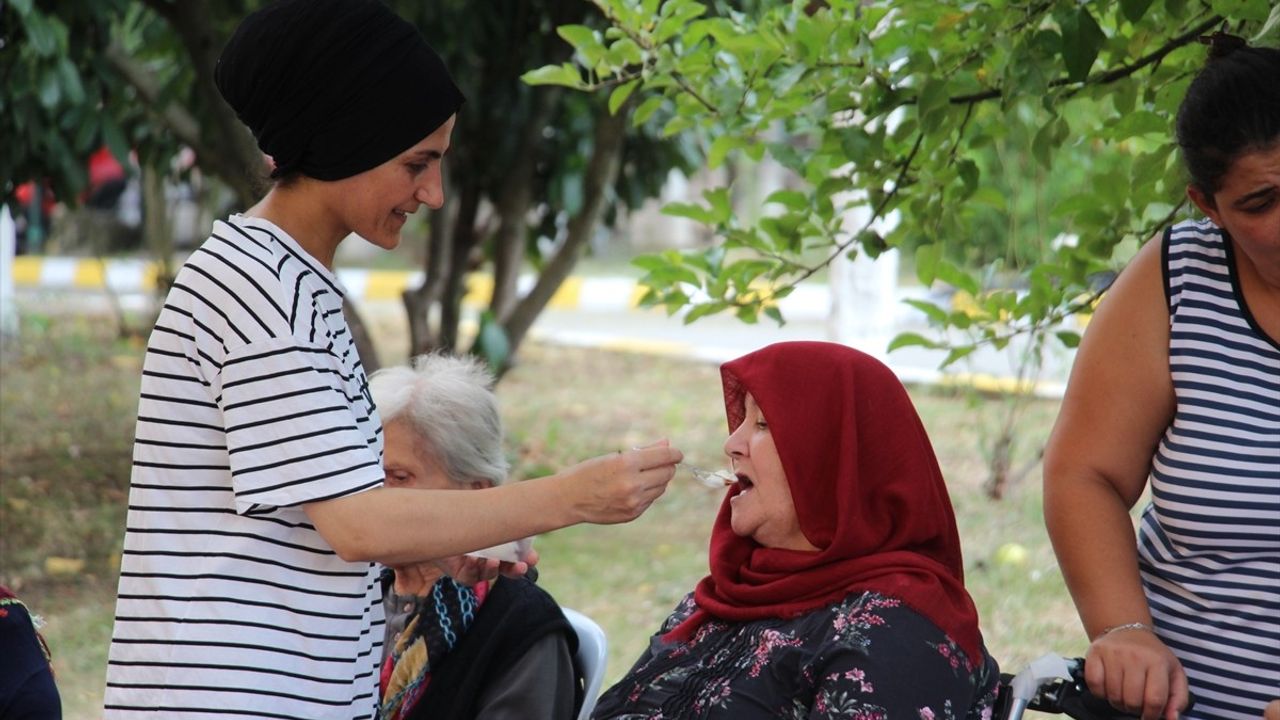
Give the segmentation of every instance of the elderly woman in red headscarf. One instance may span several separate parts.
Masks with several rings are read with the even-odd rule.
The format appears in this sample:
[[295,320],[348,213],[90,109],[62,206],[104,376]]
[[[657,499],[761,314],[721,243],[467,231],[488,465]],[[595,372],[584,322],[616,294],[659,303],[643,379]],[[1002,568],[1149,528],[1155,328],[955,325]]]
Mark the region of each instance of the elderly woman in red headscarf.
[[594,717],[603,718],[990,718],[1000,672],[983,647],[976,609],[963,584],[960,543],[948,494],[928,437],[903,386],[883,363],[846,346],[814,342],[789,342],[769,346],[721,366],[729,432],[724,446],[737,475],[714,524],[710,546],[710,572],[678,606],[630,672],[600,698]]

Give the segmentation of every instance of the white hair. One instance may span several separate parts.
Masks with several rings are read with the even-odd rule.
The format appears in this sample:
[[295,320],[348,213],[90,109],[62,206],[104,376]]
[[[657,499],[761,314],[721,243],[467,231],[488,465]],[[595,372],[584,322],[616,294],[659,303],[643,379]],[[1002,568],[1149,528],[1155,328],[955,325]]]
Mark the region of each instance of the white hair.
[[492,390],[493,376],[482,362],[475,358],[432,353],[413,358],[412,367],[398,366],[379,370],[369,378],[369,388],[383,423],[405,419],[436,456],[451,480],[460,484],[476,480],[487,480],[498,486],[504,482],[509,471],[509,464],[503,450],[503,431],[496,398]]

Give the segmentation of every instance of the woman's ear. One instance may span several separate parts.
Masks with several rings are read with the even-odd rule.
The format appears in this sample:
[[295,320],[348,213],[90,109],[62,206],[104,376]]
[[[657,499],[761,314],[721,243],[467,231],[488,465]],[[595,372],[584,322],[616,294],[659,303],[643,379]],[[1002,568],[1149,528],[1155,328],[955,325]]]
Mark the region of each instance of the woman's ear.
[[1203,192],[1200,188],[1193,184],[1188,184],[1186,192],[1189,199],[1218,227],[1222,227],[1219,213],[1213,198]]

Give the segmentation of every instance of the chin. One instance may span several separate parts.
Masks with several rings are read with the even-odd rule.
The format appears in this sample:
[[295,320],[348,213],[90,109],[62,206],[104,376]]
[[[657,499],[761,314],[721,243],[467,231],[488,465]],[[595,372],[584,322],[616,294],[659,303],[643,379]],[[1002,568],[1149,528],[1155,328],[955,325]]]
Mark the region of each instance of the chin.
[[394,250],[401,244],[401,237],[398,231],[394,233],[384,233],[371,238],[366,238],[371,244],[385,250]]
[[731,520],[730,527],[734,534],[740,537],[747,538],[753,538],[754,529],[742,526],[740,523],[734,522]]

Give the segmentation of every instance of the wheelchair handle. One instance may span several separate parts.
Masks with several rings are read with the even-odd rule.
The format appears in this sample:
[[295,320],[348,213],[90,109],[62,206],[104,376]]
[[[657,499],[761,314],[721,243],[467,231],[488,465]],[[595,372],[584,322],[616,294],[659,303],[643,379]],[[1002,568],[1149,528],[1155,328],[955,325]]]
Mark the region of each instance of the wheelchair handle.
[[[1084,679],[1084,658],[1066,658],[1050,653],[1034,661],[1025,669],[1016,675],[1002,674],[1000,699],[996,717],[1005,720],[1020,720],[1027,709],[1056,714],[1064,714],[1076,720],[1117,720],[1141,717],[1115,709],[1106,699],[1095,696],[1090,692]],[[1195,698],[1189,695],[1187,711],[1194,706]]]

